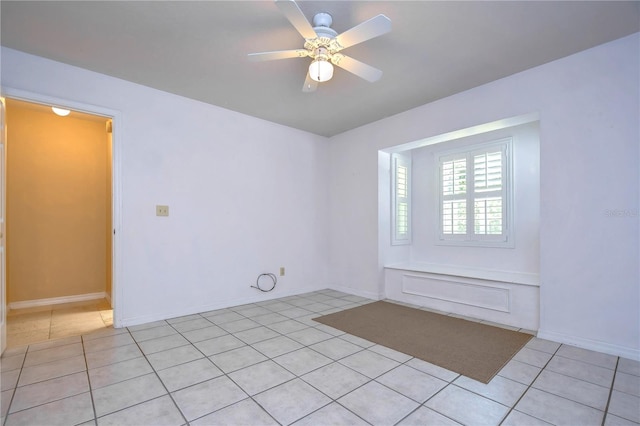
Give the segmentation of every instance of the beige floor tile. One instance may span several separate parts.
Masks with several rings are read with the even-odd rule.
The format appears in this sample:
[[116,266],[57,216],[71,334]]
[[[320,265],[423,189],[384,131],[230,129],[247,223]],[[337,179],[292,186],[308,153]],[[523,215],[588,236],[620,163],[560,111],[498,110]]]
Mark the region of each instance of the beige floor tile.
[[101,329],[105,327],[104,322],[100,320],[94,320],[81,323],[76,323],[67,325],[63,325],[55,327],[51,327],[51,334],[52,336],[57,333],[76,333],[77,335],[84,334]]
[[80,372],[61,377],[20,387],[17,388],[10,408],[9,413],[15,413],[22,410],[63,399],[67,397],[76,395],[90,391],[86,372]]
[[94,299],[92,300],[82,301],[65,303],[61,304],[57,304],[52,306],[52,310],[56,311],[68,309],[78,309],[82,310],[82,309],[91,311],[96,310],[97,306],[101,304],[106,299]]
[[7,337],[7,347],[13,347],[24,346],[33,343],[44,341],[49,339],[49,329],[39,329],[25,332],[11,333],[8,330]]
[[81,337],[79,336],[70,336],[72,337],[54,339],[50,339],[44,342],[29,345],[28,349],[29,353],[29,357],[34,352],[42,350],[54,348],[82,342]]
[[88,391],[80,394],[34,407],[8,415],[6,425],[53,425],[57,424],[61,425],[80,424],[93,418],[93,411],[91,397]]
[[99,314],[96,313],[91,316],[83,316],[79,318],[71,318],[67,321],[56,321],[51,323],[51,329],[58,329],[60,330],[65,329],[78,328],[82,328],[83,326],[94,325],[104,326],[104,322]]
[[73,322],[77,322],[88,321],[94,319],[101,319],[100,313],[97,311],[74,311],[76,310],[69,311],[65,310],[57,314],[55,312],[52,314],[51,321],[52,325],[55,325]]
[[74,314],[69,314],[62,316],[51,315],[51,326],[57,326],[67,324],[80,323],[84,321],[102,320],[102,317],[98,311],[93,312],[81,312]]
[[112,306],[110,302],[109,302],[105,299],[101,299],[96,305],[97,309],[100,310],[112,310]]
[[95,300],[54,305],[41,306],[22,309],[15,309],[8,312],[7,317],[7,346],[13,348],[54,339],[91,333],[110,327],[113,323],[113,312],[107,299],[101,300]]
[[51,362],[23,368],[19,379],[18,386],[24,386],[39,382],[64,376],[70,374],[80,372],[86,370],[86,365],[84,355],[80,355],[76,356],[70,357]]
[[70,315],[63,317],[52,317],[51,324],[53,326],[62,326],[70,324],[76,324],[85,322],[90,321],[102,321],[102,317],[99,312],[93,312],[89,313],[79,313],[74,315]]
[[12,317],[32,314],[39,313],[51,313],[52,309],[52,305],[47,305],[45,306],[37,306],[28,308],[16,309],[10,309],[7,313],[7,317]]
[[[410,425],[437,424],[475,424],[532,425],[640,425],[639,362],[610,356],[557,343],[535,338],[486,385],[429,363],[396,352],[346,333],[335,338],[336,331],[312,321],[313,314],[286,320],[279,312],[320,309],[319,305],[340,306],[356,297],[327,290],[118,329],[103,326],[114,319],[106,299],[15,311],[8,316],[9,346],[2,357],[0,414],[8,418],[2,424],[76,424],[80,426],[114,424],[276,424],[316,425],[323,424],[392,424]],[[201,318],[218,324],[209,327]],[[36,336],[41,324],[44,336]]]
[[79,335],[90,333],[104,328],[104,324],[100,324],[100,325],[72,328],[58,330],[52,329],[50,333],[50,339],[60,338]]
[[51,324],[50,318],[31,318],[15,320],[8,318],[7,321],[7,332],[10,333],[26,332],[43,329],[49,329]]

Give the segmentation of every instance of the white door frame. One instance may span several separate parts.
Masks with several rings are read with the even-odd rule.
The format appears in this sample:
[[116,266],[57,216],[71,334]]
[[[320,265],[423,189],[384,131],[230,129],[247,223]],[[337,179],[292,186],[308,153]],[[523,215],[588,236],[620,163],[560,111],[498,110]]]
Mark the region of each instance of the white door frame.
[[[41,94],[3,86],[1,90],[1,95],[7,98],[48,105],[54,105],[73,110],[101,116],[112,119],[112,258],[112,286],[111,303],[114,311],[113,324],[115,328],[121,327],[122,321],[121,306],[123,306],[121,278],[122,264],[122,237],[121,233],[122,189],[121,164],[122,152],[122,115],[120,111],[75,101]],[[6,299],[2,302],[6,304]]]
[[0,356],[7,347],[6,336],[6,313],[7,309],[6,294],[6,252],[5,248],[6,238],[5,220],[6,202],[6,121],[6,109],[5,98],[0,95],[0,191],[0,305]]

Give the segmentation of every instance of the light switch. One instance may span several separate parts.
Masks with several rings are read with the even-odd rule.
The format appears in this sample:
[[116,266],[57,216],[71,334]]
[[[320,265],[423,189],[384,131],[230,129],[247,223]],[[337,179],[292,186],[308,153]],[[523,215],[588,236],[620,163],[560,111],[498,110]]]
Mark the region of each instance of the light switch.
[[156,216],[169,216],[169,206],[165,205],[156,205]]

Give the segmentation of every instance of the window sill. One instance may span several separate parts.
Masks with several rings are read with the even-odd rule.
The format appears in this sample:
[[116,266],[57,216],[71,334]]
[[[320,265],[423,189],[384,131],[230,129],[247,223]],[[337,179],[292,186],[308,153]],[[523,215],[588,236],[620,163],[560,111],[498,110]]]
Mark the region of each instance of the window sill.
[[508,238],[507,241],[489,240],[465,240],[461,239],[457,240],[453,239],[448,240],[444,239],[440,239],[436,240],[435,245],[442,246],[474,247],[485,248],[515,248],[513,238]]

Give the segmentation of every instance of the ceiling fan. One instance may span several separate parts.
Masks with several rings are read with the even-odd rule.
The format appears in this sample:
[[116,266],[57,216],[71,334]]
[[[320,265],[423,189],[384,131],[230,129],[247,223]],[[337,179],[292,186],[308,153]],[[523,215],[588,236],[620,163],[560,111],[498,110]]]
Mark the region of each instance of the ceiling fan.
[[304,48],[299,49],[254,53],[247,55],[251,61],[264,61],[281,59],[310,57],[312,59],[303,88],[303,92],[312,92],[316,90],[318,83],[330,80],[333,75],[333,64],[358,76],[370,82],[376,82],[382,75],[382,71],[339,52],[349,47],[379,36],[391,31],[391,20],[384,15],[380,14],[340,34],[331,28],[333,18],[327,13],[317,13],[313,18],[313,27],[309,22],[294,0],[275,0],[279,9],[302,36],[305,40]]

